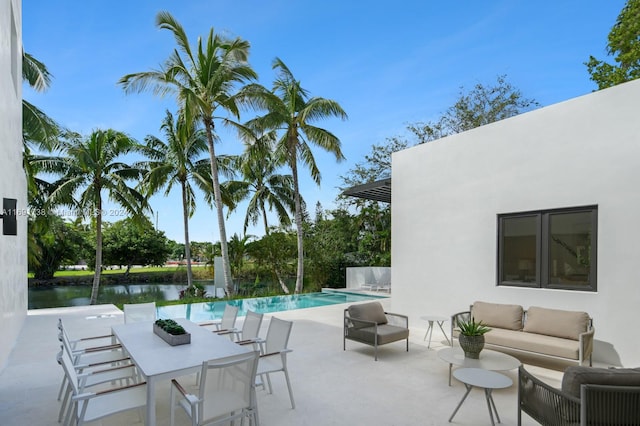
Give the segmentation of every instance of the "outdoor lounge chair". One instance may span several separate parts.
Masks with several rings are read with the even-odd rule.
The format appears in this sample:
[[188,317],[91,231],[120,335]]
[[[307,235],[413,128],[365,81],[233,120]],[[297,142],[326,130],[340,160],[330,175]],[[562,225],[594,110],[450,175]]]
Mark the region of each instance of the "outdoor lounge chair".
[[344,311],[343,350],[346,350],[346,341],[347,339],[370,345],[374,347],[374,359],[377,361],[378,346],[397,341],[406,339],[406,350],[409,351],[409,339],[408,316],[386,312],[378,301],[348,306]]
[[561,389],[555,388],[539,380],[521,366],[519,370],[518,405],[518,425],[521,425],[522,411],[544,426],[568,426],[605,425],[609,426],[628,425],[640,425],[640,369],[618,368],[620,369],[595,368],[583,366],[572,366],[567,368],[563,376]]

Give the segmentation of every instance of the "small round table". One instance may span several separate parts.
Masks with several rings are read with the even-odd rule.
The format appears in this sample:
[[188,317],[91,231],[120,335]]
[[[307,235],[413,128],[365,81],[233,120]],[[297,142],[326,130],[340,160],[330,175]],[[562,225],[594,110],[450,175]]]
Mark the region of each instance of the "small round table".
[[465,386],[467,390],[459,403],[448,420],[451,422],[473,387],[479,387],[484,389],[486,399],[492,425],[495,426],[494,417],[494,413],[498,423],[501,423],[492,395],[492,390],[511,387],[513,383],[512,379],[502,374],[492,371],[486,370],[479,368],[463,368],[455,370],[453,374],[455,378],[462,382]]
[[454,365],[466,368],[478,368],[493,371],[503,371],[515,369],[519,367],[521,363],[518,359],[510,355],[496,351],[487,349],[483,349],[480,354],[479,359],[473,359],[465,357],[463,350],[459,347],[451,347],[438,350],[438,357],[449,364],[449,386],[451,386],[452,367]]
[[428,322],[428,328],[423,339],[423,341],[429,336],[428,348],[430,348],[431,339],[434,326],[434,322],[438,324],[447,342],[451,345],[451,342],[448,337],[443,328],[443,323],[451,318],[443,316],[430,315],[426,315],[419,318]]

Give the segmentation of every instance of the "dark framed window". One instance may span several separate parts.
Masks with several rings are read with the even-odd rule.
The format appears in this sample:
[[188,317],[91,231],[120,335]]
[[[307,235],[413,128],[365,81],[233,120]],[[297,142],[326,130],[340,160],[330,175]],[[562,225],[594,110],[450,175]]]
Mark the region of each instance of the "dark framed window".
[[498,214],[498,285],[593,291],[597,291],[597,206],[581,207],[502,214]]

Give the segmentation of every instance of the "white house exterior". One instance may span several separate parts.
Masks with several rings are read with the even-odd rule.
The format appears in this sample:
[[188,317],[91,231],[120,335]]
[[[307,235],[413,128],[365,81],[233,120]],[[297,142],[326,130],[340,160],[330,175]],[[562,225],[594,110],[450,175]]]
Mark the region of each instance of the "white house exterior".
[[[450,314],[465,310],[476,300],[491,302],[584,311],[592,315],[595,331],[594,360],[613,365],[640,366],[638,315],[640,305],[640,234],[640,79],[462,133],[394,153],[392,164],[392,259],[393,311],[407,313],[415,325],[424,314]],[[518,287],[498,285],[498,214],[576,207],[597,206],[597,291],[583,291]]]
[[[0,159],[0,209],[4,206],[4,200],[15,200],[17,224],[16,235],[5,235],[0,222],[0,317],[2,321],[2,333],[0,333],[0,371],[4,368],[8,356],[14,345],[27,313],[27,231],[26,216],[20,213],[26,211],[27,199],[25,173],[22,166],[22,27],[21,0],[0,0],[0,146],[3,150]],[[2,222],[10,220],[4,216]]]

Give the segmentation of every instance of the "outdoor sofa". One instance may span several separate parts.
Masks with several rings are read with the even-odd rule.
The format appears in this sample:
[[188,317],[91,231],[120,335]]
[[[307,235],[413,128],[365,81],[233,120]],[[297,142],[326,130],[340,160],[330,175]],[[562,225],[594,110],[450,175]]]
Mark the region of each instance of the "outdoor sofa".
[[374,347],[374,359],[377,361],[378,346],[397,341],[406,340],[406,350],[409,351],[409,336],[408,317],[400,314],[385,312],[382,305],[378,302],[370,302],[366,303],[352,305],[344,310],[343,350],[346,350],[346,341],[347,339],[370,345]]
[[465,311],[454,314],[451,319],[452,336],[458,337],[457,325],[459,321],[467,321],[471,318],[488,326],[491,330],[485,334],[485,347],[498,350],[503,349],[566,360],[577,361],[579,365],[583,365],[587,359],[592,365],[592,358],[594,331],[592,324],[592,320],[586,312],[572,311],[545,308],[533,306],[525,311],[521,305],[492,303],[476,301],[471,306],[469,311]]

